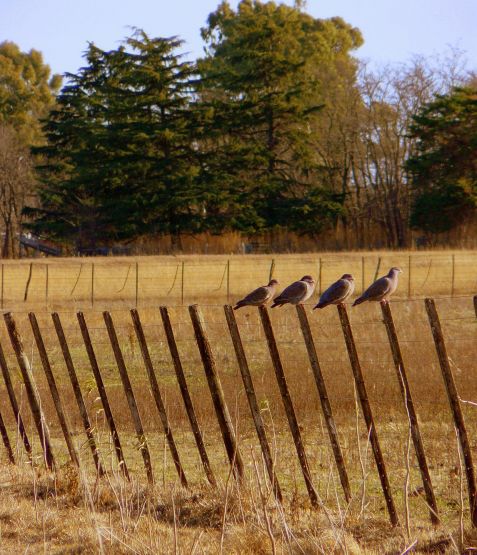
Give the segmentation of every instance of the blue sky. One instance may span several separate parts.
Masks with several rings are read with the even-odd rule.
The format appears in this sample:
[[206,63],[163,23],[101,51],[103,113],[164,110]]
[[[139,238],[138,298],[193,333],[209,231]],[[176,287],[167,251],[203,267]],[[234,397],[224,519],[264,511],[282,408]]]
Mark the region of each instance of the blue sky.
[[[82,54],[90,40],[105,49],[115,48],[129,32],[128,26],[143,28],[150,36],[167,36],[178,35],[185,40],[191,59],[202,53],[200,28],[205,24],[208,14],[218,6],[218,0],[23,0],[0,0],[0,41],[9,40],[18,44],[22,50],[37,49],[43,53],[44,59],[55,73],[74,72],[82,65]],[[405,62],[415,55],[431,56],[444,53],[450,45],[466,52],[469,68],[477,69],[477,0],[308,0],[306,11],[316,17],[325,18],[338,15],[362,31],[366,43],[356,54],[379,64],[390,62]],[[235,7],[238,1],[230,0],[230,4]],[[285,1],[291,5],[294,1]]]

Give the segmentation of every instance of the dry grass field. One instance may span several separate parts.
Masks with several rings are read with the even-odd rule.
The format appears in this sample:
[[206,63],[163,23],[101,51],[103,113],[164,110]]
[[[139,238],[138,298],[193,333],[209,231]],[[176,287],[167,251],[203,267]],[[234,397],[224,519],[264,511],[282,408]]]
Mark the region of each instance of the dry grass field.
[[[418,416],[441,519],[439,527],[431,526],[416,458],[409,442],[409,427],[379,305],[365,304],[350,310],[351,322],[400,522],[398,528],[390,526],[364,421],[356,398],[351,371],[336,308],[311,313],[311,302],[306,307],[331,402],[353,494],[350,505],[345,502],[331,450],[319,398],[294,307],[269,311],[304,443],[313,482],[319,496],[319,509],[310,506],[283,407],[257,309],[242,309],[236,314],[284,498],[283,508],[273,499],[222,307],[227,298],[227,260],[229,260],[229,301],[268,279],[272,257],[198,257],[139,259],[139,309],[156,374],[190,489],[180,486],[150,389],[128,308],[135,304],[135,260],[94,259],[95,299],[93,310],[88,306],[87,269],[91,271],[91,258],[50,262],[48,300],[44,297],[45,261],[34,261],[27,299],[23,300],[30,262],[4,263],[4,308],[13,310],[37,384],[59,464],[55,474],[43,470],[41,451],[14,354],[2,321],[0,337],[30,439],[34,445],[34,466],[28,464],[2,382],[0,386],[0,405],[14,448],[17,465],[9,465],[2,449],[0,471],[0,553],[340,553],[363,554],[403,553],[412,545],[412,553],[460,553],[477,545],[477,534],[471,529],[466,485],[456,435],[422,297],[435,296],[475,460],[477,453],[476,317],[472,298],[476,286],[474,253],[457,252],[452,271],[452,253],[377,253],[322,256],[321,263],[322,287],[349,270],[356,275],[359,294],[363,258],[365,283],[372,282],[380,256],[380,275],[394,264],[404,268],[399,291],[391,305]],[[245,466],[245,480],[239,488],[232,477],[187,308],[188,303],[199,302]],[[170,315],[189,389],[218,486],[208,486],[180,394],[158,308],[160,303],[170,305]],[[103,319],[101,309],[111,310],[151,451],[155,485],[148,486],[129,411]],[[107,475],[97,480],[81,421],[46,302],[60,314]],[[81,458],[80,474],[71,466],[26,314],[35,309],[54,373]],[[107,425],[75,315],[76,308],[83,308],[132,478],[128,483],[119,473]],[[287,256],[275,256],[274,275],[284,284],[307,273],[319,276],[319,255]],[[411,258],[411,299],[407,299],[409,254]],[[183,307],[180,292],[183,260],[185,264]],[[454,272],[454,298],[449,297]]]
[[278,255],[239,255],[120,257],[41,259],[2,262],[0,270],[0,303],[2,307],[17,310],[23,307],[42,309],[100,308],[109,309],[113,307],[148,306],[153,303],[170,305],[200,303],[216,304],[242,296],[251,289],[268,280],[271,272],[284,286],[306,274],[312,274],[318,281],[317,291],[322,290],[344,273],[353,273],[359,293],[377,275],[383,275],[391,266],[400,266],[403,271],[398,297],[468,295],[477,291],[477,251],[420,251],[374,252],[286,254]]

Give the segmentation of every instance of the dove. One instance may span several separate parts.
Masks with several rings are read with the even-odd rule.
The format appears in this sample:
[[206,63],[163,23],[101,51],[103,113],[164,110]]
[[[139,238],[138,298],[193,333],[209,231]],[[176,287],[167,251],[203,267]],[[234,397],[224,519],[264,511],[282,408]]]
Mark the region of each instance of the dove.
[[335,282],[323,292],[318,302],[313,309],[320,309],[332,304],[338,305],[343,303],[353,294],[355,287],[354,277],[350,274],[344,274],[340,279]]
[[271,308],[289,303],[295,305],[300,304],[310,298],[314,291],[315,285],[315,281],[310,275],[305,275],[300,280],[293,283],[284,289],[280,295],[274,299],[274,303],[272,304]]
[[237,310],[242,307],[247,306],[262,306],[269,302],[273,297],[275,295],[276,289],[279,283],[276,279],[271,279],[267,285],[261,286],[257,288],[236,303],[233,310]]
[[373,283],[368,288],[352,305],[355,306],[367,301],[383,301],[388,302],[389,298],[395,291],[398,285],[398,276],[402,271],[400,268],[394,267],[389,270],[387,275],[380,278]]

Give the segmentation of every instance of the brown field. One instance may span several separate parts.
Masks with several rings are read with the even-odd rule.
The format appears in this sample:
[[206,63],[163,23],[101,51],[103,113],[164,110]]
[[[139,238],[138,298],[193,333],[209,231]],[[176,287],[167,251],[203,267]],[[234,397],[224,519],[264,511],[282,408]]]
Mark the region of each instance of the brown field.
[[[139,258],[139,310],[169,418],[190,489],[181,488],[166,444],[127,307],[135,305],[135,259],[95,259],[94,309],[88,308],[87,270],[91,271],[91,259],[50,261],[48,299],[44,297],[45,261],[34,261],[27,299],[23,300],[30,262],[4,263],[4,308],[13,310],[35,376],[60,469],[54,474],[43,471],[41,452],[16,361],[2,322],[0,336],[35,455],[33,468],[26,459],[2,382],[0,389],[0,405],[19,464],[9,466],[2,445],[0,473],[0,553],[67,553],[402,553],[417,540],[413,553],[458,553],[477,544],[477,535],[470,526],[467,491],[453,423],[422,297],[436,296],[450,360],[460,395],[475,460],[477,453],[477,383],[474,364],[477,359],[476,315],[473,308],[475,253],[456,252],[452,271],[452,253],[411,253],[411,299],[407,299],[409,253],[359,253],[321,256],[323,286],[348,270],[355,274],[359,294],[363,257],[366,283],[372,281],[381,255],[380,275],[391,265],[399,265],[405,270],[392,308],[418,415],[442,524],[432,527],[424,497],[420,494],[421,478],[409,436],[408,423],[379,305],[362,305],[349,312],[401,526],[390,526],[364,422],[355,397],[352,375],[336,309],[307,313],[330,397],[354,497],[348,506],[343,497],[310,366],[294,307],[285,307],[270,314],[304,442],[313,481],[320,498],[320,509],[311,509],[282,404],[257,309],[241,309],[237,318],[285,499],[283,509],[273,500],[221,304],[227,300],[227,260],[230,260],[229,291],[230,301],[268,278],[272,257]],[[245,465],[245,481],[239,488],[232,477],[186,306],[181,306],[181,262],[185,261],[184,304],[199,301]],[[159,304],[168,304],[186,377],[218,486],[214,489],[206,481],[176,381],[158,309]],[[129,411],[100,310],[110,308],[147,435],[156,483],[148,487]],[[129,484],[119,476],[110,438],[74,312],[83,307],[133,480]],[[92,459],[49,313],[44,310],[46,304],[60,314],[108,476],[96,481]],[[60,393],[69,416],[82,465],[80,475],[71,467],[26,313],[30,309],[36,310]],[[319,276],[319,255],[275,256],[274,274],[284,284],[308,272]],[[454,298],[449,297],[454,273]]]

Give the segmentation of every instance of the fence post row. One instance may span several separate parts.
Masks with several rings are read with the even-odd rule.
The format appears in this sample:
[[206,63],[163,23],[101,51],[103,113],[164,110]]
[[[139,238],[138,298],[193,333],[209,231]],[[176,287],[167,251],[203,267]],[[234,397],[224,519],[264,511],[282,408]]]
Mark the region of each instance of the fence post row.
[[208,480],[211,485],[216,485],[216,481],[211,467],[205,447],[202,435],[197,419],[192,401],[189,392],[173,331],[167,307],[161,305],[160,311],[164,329],[179,386],[187,414],[205,473]]
[[152,392],[161,421],[166,439],[167,439],[172,458],[182,485],[188,488],[188,484],[180,459],[169,422],[166,410],[164,405],[155,373],[144,333],[138,311],[132,308],[130,312],[136,334],[140,347],[144,363],[150,384]]
[[220,380],[216,367],[215,361],[206,332],[203,317],[197,305],[190,305],[189,312],[207,380],[212,399],[228,457],[236,480],[240,482],[242,480],[244,470],[242,458],[239,450],[233,427]]
[[105,387],[101,375],[87,325],[84,316],[83,312],[78,312],[77,317],[83,340],[90,364],[95,380],[106,418],[113,442],[116,455],[121,471],[128,480],[130,479],[129,473],[123,453],[119,437],[110,406]]
[[390,519],[392,525],[397,526],[399,521],[394,502],[378,438],[362,372],[346,307],[344,304],[338,304],[337,307],[353,374],[360,401],[363,414],[366,424],[380,480]]
[[148,481],[152,484],[154,480],[151,459],[146,438],[134,394],[122,353],[119,344],[115,328],[110,313],[104,310],[103,316],[119,372],[136,432],[137,437],[145,468]]
[[477,526],[477,494],[471,449],[467,433],[459,397],[450,365],[441,326],[434,299],[430,298],[425,298],[425,305],[444,381],[451,410],[461,449],[464,459],[468,490],[471,521],[473,526]]
[[75,447],[70,429],[70,426],[63,408],[55,380],[48,357],[44,343],[35,314],[30,311],[29,319],[37,347],[45,374],[58,418],[71,460],[78,468],[80,465],[78,454]]
[[22,417],[21,416],[9,370],[1,343],[0,344],[0,366],[11,405],[17,426],[18,431],[23,442],[28,457],[31,462],[32,459],[32,448],[25,429]]
[[67,369],[81,417],[92,455],[97,472],[101,475],[105,473],[100,461],[99,455],[86,406],[82,394],[80,386],[68,345],[58,313],[55,312],[51,315]]
[[16,324],[11,313],[9,312],[4,314],[4,318],[11,343],[15,353],[22,376],[33,417],[44,455],[45,463],[48,469],[53,470],[55,466],[55,461],[51,445],[49,430],[47,423],[41,408],[41,403],[28,359],[25,354],[21,338],[17,330]]
[[308,319],[303,305],[299,304],[296,308],[310,363],[318,391],[331,445],[344,494],[347,502],[351,502],[351,490],[337,431],[328,394],[316,351]]
[[238,327],[233,309],[230,305],[225,305],[224,310],[230,334],[236,355],[237,360],[249,405],[256,429],[265,463],[274,494],[279,502],[283,501],[282,493],[279,484],[274,468],[274,463],[267,438],[265,428],[257,400],[253,383]]
[[410,424],[411,434],[415,451],[419,466],[427,503],[429,507],[430,518],[433,524],[438,524],[439,522],[437,505],[420,432],[418,420],[401,352],[396,330],[393,319],[389,302],[381,301],[381,308],[396,371],[401,392]]
[[318,496],[312,482],[311,475],[298,423],[294,409],[276,342],[268,311],[265,306],[260,306],[259,311],[269,350],[275,372],[278,385],[292,436],[310,500],[314,507],[318,507]]

